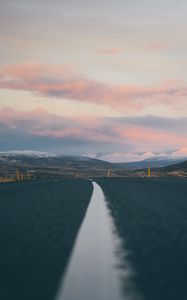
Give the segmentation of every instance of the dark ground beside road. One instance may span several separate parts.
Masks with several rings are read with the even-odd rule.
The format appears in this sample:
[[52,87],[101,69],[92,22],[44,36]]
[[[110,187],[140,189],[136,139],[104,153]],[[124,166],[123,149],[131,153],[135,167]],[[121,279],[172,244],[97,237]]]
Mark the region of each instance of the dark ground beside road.
[[129,260],[136,273],[135,280],[136,286],[143,296],[143,300],[187,300],[187,287],[186,283],[187,277],[187,179],[171,178],[104,178],[97,180],[104,192],[107,200],[111,209],[118,232],[123,241],[123,247],[129,251]]
[[61,181],[43,180],[24,182],[20,182],[4,183],[0,184],[0,299],[5,300],[53,300],[56,293],[72,250],[77,234],[89,203],[93,187],[90,181],[78,179],[76,180],[65,180]]

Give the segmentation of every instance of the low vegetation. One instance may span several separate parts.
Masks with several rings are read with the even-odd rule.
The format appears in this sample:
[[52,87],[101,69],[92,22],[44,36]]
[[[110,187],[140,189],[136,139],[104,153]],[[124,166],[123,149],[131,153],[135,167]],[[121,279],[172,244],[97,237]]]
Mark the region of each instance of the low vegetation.
[[143,295],[143,299],[148,300],[174,300],[178,299],[183,300],[187,299],[187,290],[186,286],[187,270],[187,200],[186,196],[187,192],[187,179],[161,178],[104,178],[97,180],[104,191],[116,224],[117,229],[123,241],[123,247],[129,251],[129,259],[136,272],[135,282],[139,290]]
[[1,183],[0,186],[0,298],[4,300],[49,300],[53,299],[63,275],[75,241],[76,236],[86,211],[92,192],[92,185],[90,181],[78,179],[76,180],[51,181],[43,180],[24,182]]
[[187,177],[187,162],[178,163],[164,168],[160,166],[170,165],[168,163],[174,163],[174,161],[165,160],[151,161],[146,160],[138,162],[124,163],[112,163],[96,159],[85,157],[64,156],[48,157],[43,157],[20,155],[11,155],[9,156],[0,154],[0,178],[0,182],[6,180],[12,181],[16,180],[18,172],[22,176],[23,176],[24,181],[29,173],[30,179],[40,178],[47,179],[62,179],[67,178],[71,179],[77,177],[87,179],[101,177],[107,177],[109,172],[112,177],[147,177],[148,166],[150,163],[152,177]]

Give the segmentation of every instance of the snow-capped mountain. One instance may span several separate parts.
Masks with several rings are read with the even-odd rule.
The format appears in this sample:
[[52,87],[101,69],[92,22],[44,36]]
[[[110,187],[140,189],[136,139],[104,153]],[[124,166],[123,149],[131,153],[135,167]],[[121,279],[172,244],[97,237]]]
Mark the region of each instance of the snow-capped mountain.
[[3,156],[23,156],[40,157],[54,157],[58,155],[52,153],[39,151],[29,150],[13,150],[11,151],[6,151],[0,152],[0,155]]

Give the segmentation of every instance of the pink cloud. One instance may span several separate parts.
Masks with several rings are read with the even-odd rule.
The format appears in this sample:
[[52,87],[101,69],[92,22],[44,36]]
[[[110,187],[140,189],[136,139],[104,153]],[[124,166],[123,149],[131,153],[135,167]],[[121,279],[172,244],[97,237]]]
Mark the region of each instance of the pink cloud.
[[0,69],[0,88],[2,88],[29,91],[35,93],[39,93],[44,96],[48,97],[55,97],[69,100],[87,102],[109,106],[117,110],[123,109],[124,112],[131,111],[137,112],[151,106],[160,104],[166,106],[172,106],[177,107],[182,103],[186,103],[187,91],[187,85],[185,82],[175,81],[168,81],[161,84],[153,86],[133,85],[109,85],[95,81],[89,80],[74,73],[71,66],[56,67],[47,65],[47,66],[32,64],[23,64],[25,65],[7,66]]
[[142,149],[145,149],[145,147],[153,149],[172,147],[176,147],[177,144],[180,147],[186,147],[187,145],[186,134],[183,132],[181,135],[163,130],[151,128],[149,128],[142,126],[137,126],[131,125],[133,126],[120,126],[114,129],[121,137],[123,139],[129,141],[134,144],[139,145],[138,148],[141,144]]
[[[89,118],[89,120],[85,118],[65,118],[48,112],[40,108],[33,111],[17,111],[9,109],[0,110],[0,125],[5,125],[0,127],[1,133],[12,132],[19,132],[29,138],[29,136],[39,137],[54,138],[60,140],[70,139],[75,141],[79,140],[83,140],[87,142],[94,142],[109,143],[123,149],[132,149],[132,151],[142,151],[146,152],[155,151],[163,151],[166,149],[174,149],[178,148],[184,150],[178,151],[177,150],[175,155],[181,156],[187,154],[187,135],[185,129],[185,124],[182,119],[183,126],[183,130],[179,125],[179,129],[173,132],[167,127],[164,129],[151,127],[146,123],[143,125],[137,124],[138,119],[128,123],[128,120],[124,122],[121,118]],[[109,150],[107,144],[105,149]]]
[[17,130],[25,133],[29,135],[42,136],[58,138],[66,138],[90,140],[95,141],[110,142],[112,137],[103,131],[97,130],[104,125],[104,121],[102,119],[92,118],[88,120],[87,118],[73,117],[75,118],[62,117],[48,112],[40,108],[32,111],[16,111],[12,109],[4,109],[0,110],[0,123],[5,125],[10,130]]
[[45,74],[45,76],[51,78],[49,77],[62,76],[67,75],[72,73],[72,71],[75,71],[73,65],[65,65],[61,66],[53,65],[44,65],[36,63],[24,63],[26,64],[8,65],[5,66],[0,69],[0,78],[11,79],[28,79],[37,79],[41,77]]
[[[160,153],[170,149],[180,149],[175,151],[172,150],[171,157],[183,157],[187,155],[187,137],[186,128],[187,120],[183,118],[179,119],[163,119],[159,118],[152,120],[150,116],[148,119],[144,118],[79,118],[65,118],[48,112],[40,108],[32,111],[16,111],[12,109],[4,109],[0,110],[0,133],[4,136],[9,136],[9,132],[12,140],[19,133],[24,139],[26,135],[26,144],[30,137],[37,140],[44,138],[53,144],[54,140],[62,141],[71,140],[75,148],[78,141],[84,141],[82,147],[82,151],[87,150],[85,144],[87,143],[92,145],[102,143],[105,150],[111,152],[110,145],[117,147],[117,151],[124,151],[123,160],[127,160],[142,159],[146,157],[154,156],[155,151]],[[112,160],[119,160],[114,154]],[[144,152],[144,156],[137,154],[139,152]],[[166,124],[163,127],[156,123]],[[97,145],[96,151],[100,151]]]
[[152,44],[147,47],[149,50],[160,50],[167,49],[169,46],[167,44],[161,43],[154,43],[156,44]]

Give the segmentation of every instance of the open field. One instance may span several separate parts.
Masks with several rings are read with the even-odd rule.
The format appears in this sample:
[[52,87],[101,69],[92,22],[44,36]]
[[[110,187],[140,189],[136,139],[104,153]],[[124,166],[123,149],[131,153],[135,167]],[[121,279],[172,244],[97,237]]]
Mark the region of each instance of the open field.
[[72,250],[78,230],[84,217],[92,192],[92,184],[88,181],[79,179],[77,180],[51,181],[43,180],[24,182],[1,183],[0,186],[0,298],[3,300],[53,300],[56,293]]
[[0,177],[0,183],[3,183],[12,182],[16,180],[13,178]]
[[103,189],[112,212],[116,226],[123,243],[123,247],[129,251],[129,260],[135,271],[135,282],[138,289],[143,294],[143,300],[183,300],[187,299],[187,289],[186,285],[187,271],[187,198],[187,183],[186,179],[162,178],[105,178],[96,180]]
[[[9,180],[15,180],[17,170],[25,177],[26,177],[28,173],[31,178],[55,179],[60,179],[67,178],[71,179],[76,177],[77,175],[81,178],[90,179],[88,178],[106,177],[109,170],[112,177],[146,177],[147,173],[148,161],[134,162],[134,169],[130,168],[128,163],[112,163],[96,159],[92,159],[87,157],[59,156],[55,157],[36,157],[20,155],[12,156],[4,156],[0,155],[0,177],[2,181]],[[187,171],[186,162],[163,168],[154,168],[155,161],[150,163],[151,169],[151,175],[154,177],[187,177]]]

